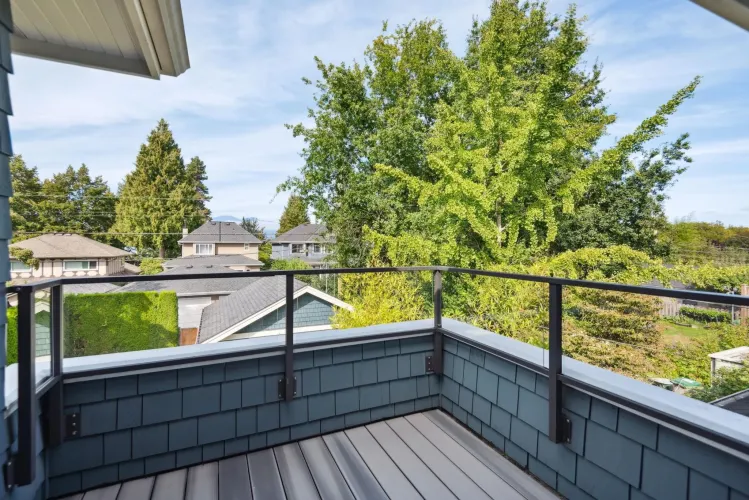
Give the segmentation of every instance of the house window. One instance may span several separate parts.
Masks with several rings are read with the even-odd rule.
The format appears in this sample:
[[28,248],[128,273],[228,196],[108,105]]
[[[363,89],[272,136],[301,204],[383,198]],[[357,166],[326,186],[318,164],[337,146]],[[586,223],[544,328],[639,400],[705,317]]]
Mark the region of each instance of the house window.
[[244,250],[247,251],[250,249],[250,244],[248,243],[244,243]]
[[89,261],[87,260],[77,260],[75,261],[64,261],[64,270],[67,271],[92,270],[98,270],[98,261],[94,260]]
[[14,272],[27,272],[31,271],[31,267],[28,265],[20,261],[11,261],[11,271]]
[[322,249],[322,247],[321,245],[316,243],[317,244],[313,244],[313,253],[321,253]]
[[303,250],[304,245],[302,244],[292,244],[291,247],[291,253],[303,253],[304,249]]
[[214,255],[214,244],[195,244],[194,249],[195,247],[195,255]]

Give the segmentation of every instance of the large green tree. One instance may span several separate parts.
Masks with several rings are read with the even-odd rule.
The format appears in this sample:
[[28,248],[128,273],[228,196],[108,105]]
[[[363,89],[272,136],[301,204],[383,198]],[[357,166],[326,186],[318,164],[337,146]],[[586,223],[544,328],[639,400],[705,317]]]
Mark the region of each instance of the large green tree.
[[33,233],[42,230],[38,205],[41,200],[41,184],[36,167],[28,167],[20,154],[11,158],[10,166],[13,195],[9,201],[12,226],[15,240],[36,236],[32,234],[23,234],[29,232]]
[[366,65],[325,65],[317,61],[321,74],[311,115],[314,126],[296,125],[292,131],[306,141],[301,172],[280,187],[297,191],[337,236],[338,260],[345,265],[366,263],[372,248],[390,261],[395,253],[407,263],[444,263],[479,267],[514,256],[547,251],[558,236],[560,221],[574,212],[593,185],[624,176],[633,155],[643,153],[645,144],[662,133],[670,115],[694,92],[696,79],[609,149],[598,153],[597,143],[616,118],[605,106],[599,66],[586,67],[584,57],[588,43],[573,6],[562,19],[549,14],[544,2],[493,1],[487,21],[474,23],[465,57],[457,56],[448,49],[442,29],[435,21],[413,23],[377,38],[367,51]]
[[307,205],[302,197],[294,195],[291,195],[280,218],[277,234],[282,234],[302,224],[310,223],[309,216],[307,210]]
[[188,178],[193,182],[195,189],[195,199],[196,209],[205,222],[211,218],[211,212],[206,204],[213,198],[209,195],[209,191],[206,182],[208,178],[207,173],[206,164],[197,156],[191,159],[186,168]]
[[149,135],[146,143],[142,145],[135,162],[135,169],[127,175],[119,188],[116,210],[116,220],[113,230],[124,243],[146,253],[157,251],[161,258],[178,254],[178,242],[183,224],[191,231],[204,222],[206,214],[202,206],[196,200],[203,201],[205,196],[198,198],[199,184],[204,181],[205,168],[201,166],[203,174],[197,175],[186,168],[179,148],[166,121],[161,119]]
[[42,185],[42,200],[39,204],[40,218],[45,232],[73,232],[82,233],[91,238],[104,242],[113,243],[113,238],[107,233],[114,223],[116,198],[101,176],[91,177],[88,169],[85,164],[76,170],[70,166],[63,172],[53,175],[51,179],[45,180]]
[[685,134],[675,141],[657,149],[651,149],[637,165],[631,161],[624,161],[621,169],[614,170],[609,176],[609,182],[594,182],[581,199],[575,212],[563,216],[554,249],[561,251],[590,247],[604,248],[615,245],[624,245],[657,256],[669,254],[670,244],[664,234],[669,228],[663,205],[666,198],[665,190],[675,182],[676,177],[686,170],[686,165],[692,161],[686,154],[690,146]]

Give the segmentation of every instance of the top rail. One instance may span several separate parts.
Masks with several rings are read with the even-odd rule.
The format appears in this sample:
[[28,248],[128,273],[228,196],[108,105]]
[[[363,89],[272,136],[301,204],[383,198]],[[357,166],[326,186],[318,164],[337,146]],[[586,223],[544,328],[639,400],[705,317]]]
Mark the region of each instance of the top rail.
[[221,272],[217,273],[136,275],[126,276],[95,276],[54,278],[24,285],[7,286],[7,293],[17,293],[27,289],[38,291],[60,285],[103,283],[120,283],[187,280],[226,278],[291,276],[309,276],[331,274],[355,274],[397,272],[436,272],[462,274],[510,279],[515,280],[601,290],[715,303],[724,305],[749,306],[749,296],[734,295],[725,293],[685,290],[604,282],[525,274],[441,266],[415,266],[409,267],[330,268],[320,269]]

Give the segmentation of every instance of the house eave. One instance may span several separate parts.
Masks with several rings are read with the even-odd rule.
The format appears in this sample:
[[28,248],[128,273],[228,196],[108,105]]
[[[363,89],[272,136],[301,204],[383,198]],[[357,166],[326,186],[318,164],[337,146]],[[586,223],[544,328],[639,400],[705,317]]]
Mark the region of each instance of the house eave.
[[717,15],[742,28],[749,31],[749,0],[691,0],[695,3]]

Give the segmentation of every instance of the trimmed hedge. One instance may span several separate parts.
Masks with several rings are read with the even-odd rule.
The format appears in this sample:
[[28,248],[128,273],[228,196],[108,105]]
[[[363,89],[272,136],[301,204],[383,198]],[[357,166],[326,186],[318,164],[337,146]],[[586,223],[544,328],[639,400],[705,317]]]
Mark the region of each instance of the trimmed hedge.
[[[106,294],[70,294],[64,296],[64,357],[71,357],[133,351],[177,346],[179,341],[177,298],[175,292],[130,292]],[[7,311],[8,322],[6,360],[7,365],[17,363],[18,333],[17,328],[17,308],[9,307]],[[41,311],[37,316],[37,323],[49,325],[49,312]]]
[[65,296],[63,321],[64,335],[64,357],[72,357],[134,351],[177,346],[179,341],[177,295],[173,292],[125,292],[102,294],[73,294]]
[[696,321],[706,323],[730,323],[732,320],[730,313],[722,311],[685,306],[679,310],[681,315]]

